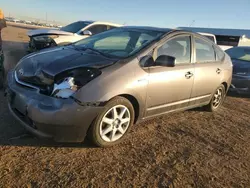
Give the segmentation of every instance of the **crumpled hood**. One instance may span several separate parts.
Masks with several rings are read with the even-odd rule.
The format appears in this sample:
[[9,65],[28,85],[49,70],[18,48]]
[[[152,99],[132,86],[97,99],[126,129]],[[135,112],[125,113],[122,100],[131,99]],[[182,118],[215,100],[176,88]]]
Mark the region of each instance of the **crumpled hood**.
[[73,46],[66,47],[59,47],[53,48],[49,50],[45,50],[38,53],[34,53],[27,56],[20,60],[15,69],[20,77],[27,79],[30,77],[34,77],[39,76],[41,72],[47,74],[50,78],[54,78],[58,74],[67,70],[71,70],[71,69],[84,67],[101,68],[115,63],[118,59],[111,59],[87,50],[85,51],[76,50]]
[[65,35],[69,36],[74,35],[73,33],[69,32],[62,31],[58,29],[34,29],[36,30],[31,30],[27,32],[27,35],[31,37],[32,36],[47,35],[54,35],[52,34],[61,35]]

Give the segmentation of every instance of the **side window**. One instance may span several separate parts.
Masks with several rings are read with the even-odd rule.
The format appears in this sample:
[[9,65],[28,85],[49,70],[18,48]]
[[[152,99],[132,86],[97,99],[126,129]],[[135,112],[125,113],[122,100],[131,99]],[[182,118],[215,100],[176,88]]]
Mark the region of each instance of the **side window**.
[[222,61],[225,55],[225,53],[220,49],[218,48],[220,47],[215,47],[216,57],[217,62],[218,61]]
[[87,29],[88,30],[94,35],[102,32],[107,31],[107,25],[95,25]]
[[191,43],[190,36],[180,36],[169,40],[162,46],[157,50],[157,56],[164,55],[172,56],[176,58],[176,64],[190,63],[191,61]]
[[212,44],[209,43],[204,40],[197,38],[195,38],[196,57],[196,62],[200,63],[207,62],[212,62],[216,61],[215,56],[215,52]]

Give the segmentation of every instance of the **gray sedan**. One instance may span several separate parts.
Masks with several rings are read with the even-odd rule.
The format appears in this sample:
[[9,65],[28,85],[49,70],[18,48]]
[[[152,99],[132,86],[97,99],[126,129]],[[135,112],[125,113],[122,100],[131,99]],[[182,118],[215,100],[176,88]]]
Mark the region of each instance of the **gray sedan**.
[[40,137],[52,139],[59,142],[82,142],[87,134],[96,145],[103,147],[111,146],[122,141],[132,125],[143,120],[172,112],[204,106],[208,111],[216,111],[222,104],[231,82],[232,76],[232,63],[230,57],[221,50],[218,46],[208,39],[196,33],[162,28],[144,27],[121,27],[93,36],[68,46],[53,48],[29,55],[20,60],[16,67],[8,76],[8,91],[9,109],[27,130]]

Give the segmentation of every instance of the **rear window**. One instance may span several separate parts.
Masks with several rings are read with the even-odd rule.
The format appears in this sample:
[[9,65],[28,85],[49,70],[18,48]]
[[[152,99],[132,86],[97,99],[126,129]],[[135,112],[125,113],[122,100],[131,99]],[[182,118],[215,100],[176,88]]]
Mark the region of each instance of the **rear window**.
[[76,33],[88,25],[92,23],[90,22],[82,22],[81,21],[73,23],[61,28],[60,30],[63,31],[67,32]]
[[232,36],[228,36],[216,35],[217,43],[218,45],[231,46],[238,46],[239,41],[240,37]]
[[216,46],[215,45],[216,59],[218,61],[222,61],[224,59],[225,55],[224,51],[218,47]]
[[237,48],[231,48],[227,50],[226,51],[227,54],[233,59],[237,59],[245,61],[249,61],[250,63],[250,48],[239,48],[235,47]]

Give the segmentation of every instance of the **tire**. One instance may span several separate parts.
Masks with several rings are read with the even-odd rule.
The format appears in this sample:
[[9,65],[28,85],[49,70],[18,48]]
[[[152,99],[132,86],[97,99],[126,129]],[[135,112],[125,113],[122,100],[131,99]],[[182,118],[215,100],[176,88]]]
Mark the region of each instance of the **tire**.
[[[103,112],[99,114],[92,124],[88,132],[88,136],[92,142],[96,145],[100,147],[109,147],[117,144],[123,141],[123,140],[125,136],[129,131],[134,122],[135,115],[133,106],[130,102],[130,101],[123,97],[116,97],[112,99],[105,105]],[[118,116],[114,115],[114,111],[116,111]],[[124,113],[122,116],[122,112]]]
[[[224,101],[226,95],[225,88],[223,84],[221,84],[215,91],[213,94],[213,96],[210,102],[206,107],[205,105],[205,109],[210,112],[214,112],[218,110],[222,105]],[[216,101],[216,97],[217,95],[217,102],[214,101]],[[220,96],[220,100],[218,97],[218,96]],[[222,94],[219,94],[220,93]]]

